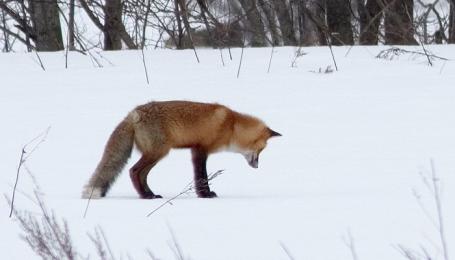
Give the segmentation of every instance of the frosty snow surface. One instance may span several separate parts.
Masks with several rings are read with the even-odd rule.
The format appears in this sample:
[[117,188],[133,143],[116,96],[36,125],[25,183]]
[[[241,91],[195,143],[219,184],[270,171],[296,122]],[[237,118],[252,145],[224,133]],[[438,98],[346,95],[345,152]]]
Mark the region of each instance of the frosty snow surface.
[[[419,174],[428,175],[432,157],[440,180],[449,251],[455,253],[455,146],[455,62],[435,60],[431,68],[424,57],[404,55],[392,60],[376,59],[376,55],[388,46],[370,47],[357,46],[348,51],[348,47],[333,48],[339,71],[335,71],[328,47],[303,48],[305,55],[298,57],[292,66],[297,48],[275,48],[269,74],[270,48],[245,49],[240,75],[236,77],[241,49],[232,49],[233,60],[229,59],[228,50],[223,50],[224,67],[218,50],[198,49],[201,63],[197,63],[192,50],[184,51],[158,50],[145,52],[150,81],[147,86],[140,51],[103,52],[96,56],[102,67],[94,66],[90,57],[70,52],[67,70],[63,52],[39,54],[47,71],[42,70],[34,53],[0,54],[0,109],[2,117],[0,141],[0,187],[2,194],[11,195],[22,146],[50,126],[46,139],[27,161],[26,166],[36,179],[43,193],[43,199],[58,216],[67,220],[77,251],[96,257],[96,251],[86,234],[98,225],[103,229],[116,256],[147,259],[146,248],[160,259],[176,259],[170,245],[173,232],[186,258],[198,260],[227,259],[289,259],[280,244],[284,245],[296,259],[353,259],[345,241],[349,231],[352,235],[359,259],[405,259],[393,246],[399,244],[418,249],[421,244],[426,245],[431,254],[441,256],[438,232],[419,205],[413,190],[421,196],[421,201],[435,219],[435,211],[431,196]],[[130,181],[128,170],[140,156],[136,151],[105,199],[92,200],[85,219],[83,215],[87,200],[80,198],[82,190],[100,159],[106,140],[116,125],[134,107],[149,101],[179,99],[221,103],[235,110],[257,116],[284,136],[271,140],[261,156],[260,169],[251,169],[240,155],[222,152],[209,158],[208,171],[226,170],[210,186],[220,196],[215,199],[200,199],[193,193],[182,195],[150,216],[145,216],[168,199],[181,192],[192,179],[191,157],[188,150],[174,150],[151,171],[148,181],[152,189],[165,199],[140,200]],[[17,221],[8,218],[9,204],[1,199],[0,208],[2,259],[33,259],[38,258],[19,237],[20,231]],[[15,203],[17,209],[39,213],[39,208],[23,194],[33,194],[33,182],[24,167],[19,180]],[[436,55],[455,60],[455,46],[427,46]],[[420,46],[402,48],[420,51]]]

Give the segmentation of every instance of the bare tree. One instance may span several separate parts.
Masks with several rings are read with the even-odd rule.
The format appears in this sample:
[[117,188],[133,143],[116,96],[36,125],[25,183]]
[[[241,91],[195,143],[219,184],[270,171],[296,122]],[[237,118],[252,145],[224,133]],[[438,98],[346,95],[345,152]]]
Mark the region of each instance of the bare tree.
[[3,31],[3,46],[2,51],[4,52],[8,52],[11,50],[10,35],[6,32],[10,31],[7,21],[6,15],[3,9],[0,13],[1,17],[1,23],[0,27]]
[[121,0],[110,0],[105,2],[104,11],[104,50],[118,50],[122,48],[122,38],[120,32],[122,28],[122,4]]
[[413,12],[414,4],[413,0],[403,0],[399,1],[395,0],[384,0],[387,5],[385,9],[385,18],[384,22],[385,28],[385,44],[396,45],[416,45],[417,43],[414,37]]
[[30,39],[34,42],[34,48],[39,51],[58,51],[63,49],[63,41],[60,22],[59,9],[57,0],[39,1],[15,1],[7,2],[4,0],[0,0],[0,9],[15,21],[15,27],[19,29],[22,35],[14,33],[6,28],[2,28],[4,32],[5,32],[23,42],[31,49],[32,47]]
[[34,38],[35,36],[36,49],[39,51],[54,51],[63,50],[64,47],[60,22],[59,9],[57,2],[57,0],[50,0],[46,1],[29,1],[30,18],[32,22],[33,28]]
[[328,33],[328,29],[326,25],[325,20],[326,15],[324,5],[321,4],[321,0],[300,0],[297,8],[298,12],[298,20],[300,39],[300,44],[309,46],[318,45],[326,45],[327,43],[326,34]]
[[382,12],[383,10],[380,3],[381,0],[366,0],[366,4],[363,0],[359,0],[358,3],[358,8],[360,27],[360,32],[359,43],[362,45],[378,45],[379,29],[382,16],[383,18]]
[[251,46],[255,47],[266,46],[266,37],[264,29],[264,24],[263,22],[255,0],[238,0],[242,8],[246,18],[247,27],[247,31],[251,33],[252,35],[250,42]]
[[293,20],[292,21],[290,7],[287,6],[287,1],[285,0],[272,0],[272,4],[274,7],[279,24],[284,45],[296,45],[297,43]]
[[273,46],[277,46],[280,45],[280,37],[277,24],[276,25],[276,20],[275,18],[276,16],[271,4],[268,0],[258,0],[258,3],[263,12],[267,22],[267,25],[271,35],[271,41]]
[[[104,44],[103,48],[106,50],[121,50],[123,41],[129,49],[137,49],[137,45],[128,33],[122,21],[122,9],[123,5],[121,0],[113,0],[105,1],[105,4],[95,1],[79,0],[81,6],[95,25],[103,32],[104,38]],[[100,22],[104,19],[104,23]]]
[[74,20],[75,12],[75,0],[69,0],[69,8],[68,27],[68,49],[71,50],[75,50],[75,24]]
[[190,45],[194,52],[196,58],[199,64],[200,61],[194,46],[194,44],[191,33],[191,28],[189,22],[188,13],[186,4],[185,0],[175,0],[178,1],[179,8],[180,8],[183,20],[184,25],[188,35]]
[[450,1],[450,5],[449,24],[449,35],[448,42],[451,43],[455,43],[455,0],[448,0]]
[[351,23],[351,19],[350,0],[327,0],[326,4],[326,8],[327,24],[330,34],[331,43],[334,45],[354,45],[353,37],[353,33]]

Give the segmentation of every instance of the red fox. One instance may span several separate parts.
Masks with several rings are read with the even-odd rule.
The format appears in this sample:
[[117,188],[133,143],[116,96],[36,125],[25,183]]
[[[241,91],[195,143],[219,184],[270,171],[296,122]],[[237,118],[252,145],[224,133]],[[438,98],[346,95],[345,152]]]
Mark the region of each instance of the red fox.
[[264,149],[269,138],[282,135],[267,127],[262,121],[254,117],[236,112],[220,104],[201,103],[185,101],[164,101],[160,102],[153,102],[139,106],[129,113],[123,121],[115,128],[106,145],[103,156],[96,169],[83,191],[83,198],[97,198],[104,197],[129,158],[134,144],[142,154],[141,158],[130,170],[130,176],[134,187],[142,199],[162,198],[161,196],[153,193],[147,183],[147,175],[157,162],[167,155],[171,148],[187,148],[191,149],[194,172],[194,181],[196,194],[202,198],[210,198],[218,196],[209,187],[206,166],[206,162],[209,154],[225,150],[240,153],[245,157],[249,165],[254,168],[258,168],[258,160],[260,152]]

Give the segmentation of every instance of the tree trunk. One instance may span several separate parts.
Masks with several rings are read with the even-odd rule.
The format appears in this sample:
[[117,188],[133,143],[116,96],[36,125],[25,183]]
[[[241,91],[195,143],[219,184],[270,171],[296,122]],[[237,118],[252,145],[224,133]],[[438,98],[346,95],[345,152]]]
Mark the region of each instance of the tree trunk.
[[449,17],[450,21],[449,22],[449,36],[448,43],[455,43],[455,0],[450,0],[450,13]]
[[385,25],[385,44],[394,45],[414,45],[418,43],[414,38],[413,13],[413,0],[387,0],[386,2],[387,4],[384,23]]
[[75,12],[74,14],[75,8],[75,0],[70,0],[69,5],[69,11],[68,30],[68,49],[71,50],[75,50],[75,25],[74,20]]
[[3,30],[4,44],[2,51],[5,52],[9,52],[10,50],[10,43],[9,36],[6,30],[7,29],[8,29],[7,21],[6,20],[6,16],[4,10],[2,9],[1,11],[2,25],[5,29]]
[[104,24],[104,50],[118,50],[122,49],[122,44],[120,30],[122,22],[122,5],[121,0],[107,0],[104,7],[105,11]]
[[86,0],[79,0],[81,6],[84,10],[90,19],[95,24],[98,29],[102,31],[104,36],[104,50],[120,50],[122,47],[122,39],[126,46],[130,49],[137,49],[137,45],[133,40],[126,30],[122,22],[122,4],[121,0],[106,0],[103,8],[104,16],[104,25],[100,20],[98,16],[91,10]]
[[198,5],[200,10],[201,16],[202,19],[206,28],[208,35],[208,39],[211,46],[215,48],[220,44],[219,42],[215,40],[215,36],[209,24],[206,14],[207,9],[205,1],[201,0],[197,0]]
[[59,8],[56,0],[49,0],[47,1],[30,1],[30,18],[32,22],[35,46],[37,51],[56,51],[63,50],[64,46],[63,41],[59,16]]
[[187,44],[189,45],[187,46],[193,49],[195,48],[192,36],[192,33],[188,18],[188,13],[187,13],[185,0],[178,0],[178,4],[181,12],[181,15],[188,39],[189,40]]
[[325,15],[322,8],[319,5],[319,0],[301,0],[298,4],[298,17],[299,25],[300,43],[306,46],[325,45],[325,38],[323,33],[324,27],[324,17]]
[[177,43],[176,48],[178,49],[182,49],[184,48],[183,39],[184,37],[183,32],[183,28],[181,18],[181,14],[179,8],[179,0],[174,0],[174,17],[175,15],[178,30],[177,31],[177,36],[175,36],[175,31],[174,34],[175,42]]
[[346,0],[327,0],[326,12],[327,18],[327,24],[330,35],[330,40],[333,45],[354,45],[353,37],[353,33],[351,24],[351,20],[350,1]]
[[248,25],[247,30],[252,33],[251,46],[256,47],[266,46],[266,38],[264,29],[264,25],[262,21],[261,17],[256,4],[256,0],[239,0],[240,3],[248,21]]
[[295,46],[297,43],[293,22],[290,15],[289,9],[286,4],[286,0],[272,0],[272,5],[273,3],[274,7],[280,26],[281,33],[284,45],[288,45]]
[[358,10],[360,18],[360,38],[359,40],[361,45],[378,45],[379,27],[382,15],[382,9],[378,1],[381,0],[368,0],[364,5],[362,0],[358,2]]
[[275,21],[275,13],[273,10],[270,2],[265,0],[258,0],[258,2],[265,15],[270,32],[272,40],[272,45],[275,46],[279,46],[280,44],[280,39],[277,25]]

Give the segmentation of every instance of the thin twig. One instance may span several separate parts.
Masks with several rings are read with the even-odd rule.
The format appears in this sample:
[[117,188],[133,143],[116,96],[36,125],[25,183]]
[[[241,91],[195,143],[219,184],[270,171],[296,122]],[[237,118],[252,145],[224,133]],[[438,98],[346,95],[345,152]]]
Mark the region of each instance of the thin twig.
[[104,243],[110,255],[112,260],[116,259],[115,258],[109,243],[105,234],[102,228],[100,226],[98,229],[100,233]]
[[176,257],[176,259],[180,260],[184,260],[185,258],[182,250],[179,243],[178,242],[174,232],[170,225],[168,223],[168,228],[171,234],[172,240],[172,246],[170,246],[171,249],[174,253]]
[[280,245],[283,250],[286,254],[290,260],[294,260],[295,259],[292,255],[290,251],[287,247],[283,242],[280,242]]
[[347,234],[347,238],[345,237],[344,236],[343,240],[345,244],[349,249],[351,253],[352,257],[353,260],[358,260],[357,252],[356,251],[355,242],[353,237],[350,231],[348,230]]
[[148,72],[145,59],[144,49],[143,47],[141,48],[142,60],[143,64],[146,78],[147,84],[149,84],[149,79]]
[[223,54],[222,48],[219,48],[221,63],[222,61],[222,65],[224,68],[225,64]]
[[447,245],[445,233],[443,214],[442,209],[442,205],[440,195],[440,191],[438,183],[439,182],[439,178],[437,177],[435,168],[434,161],[433,159],[430,159],[431,169],[432,179],[434,200],[435,200],[439,226],[439,233],[441,241],[444,257],[445,260],[449,260],[448,248]]
[[87,203],[84,211],[83,218],[85,218],[87,214],[89,206],[90,203],[92,198],[95,186],[92,186],[91,192],[89,198],[87,199]]
[[14,205],[15,197],[17,186],[19,180],[19,176],[21,168],[24,162],[25,148],[23,148],[21,154],[18,167],[17,168],[15,183],[13,189],[12,197],[11,202],[11,206],[9,216],[10,219],[12,216],[12,214],[14,209]]
[[[44,214],[43,213],[43,218],[47,225],[50,229],[54,236],[58,244],[63,250],[68,259],[74,259],[73,256],[72,248],[71,247],[67,248],[66,242],[68,242],[66,238],[61,235],[60,226],[56,225],[55,224],[56,221],[54,220],[55,216],[52,211],[51,214],[46,214],[48,211],[41,196],[39,195],[38,190],[35,190],[34,193],[37,201],[41,210]],[[64,221],[64,225],[65,229],[67,228],[66,221]],[[69,249],[70,250],[65,250],[65,249]]]
[[437,228],[438,228],[438,225],[431,215],[430,213],[424,205],[422,201],[421,197],[418,193],[417,190],[413,189],[413,194],[417,201],[419,205],[419,206],[425,215],[429,220],[434,227]]
[[67,46],[65,52],[65,69],[69,68],[68,67],[68,63],[69,47],[69,40],[70,34],[68,34],[67,41]]
[[[181,192],[167,200],[161,204],[156,208],[146,215],[148,217],[150,216],[163,207],[168,204],[172,204],[172,201],[184,194],[186,194],[194,189],[195,185],[195,183],[196,182],[192,181],[185,186]],[[220,175],[225,171],[223,170],[219,170],[214,173],[213,173],[208,176],[208,180],[209,182]]]
[[385,50],[383,50],[376,55],[376,58],[379,58],[392,60],[394,57],[403,54],[423,55],[424,55],[431,58],[439,59],[444,61],[448,61],[449,59],[432,54],[431,54],[428,50],[426,54],[422,52],[416,51],[411,51],[395,47],[392,47]]
[[397,245],[393,247],[406,258],[409,260],[417,260],[419,259],[412,250],[407,248],[400,244]]
[[331,42],[328,38],[327,33],[324,33],[326,40],[327,43],[330,50],[333,61],[336,71],[338,71],[338,69],[337,65],[333,51]]
[[420,41],[420,43],[425,55],[427,58],[428,62],[430,66],[433,66],[433,64],[427,51],[422,41]]
[[43,71],[47,71],[46,70],[42,61],[40,57],[40,56],[36,50],[34,51],[38,59],[40,65],[43,70]]
[[274,51],[274,46],[272,46],[270,57],[268,66],[267,73],[268,73],[270,72],[272,60]]
[[147,248],[146,251],[147,255],[153,260],[158,260],[157,256],[156,258],[155,256],[150,249]]
[[346,52],[344,57],[346,58],[350,53],[352,49],[355,45],[351,45],[348,49],[347,52]]
[[[101,236],[97,228],[95,228],[94,231],[94,235],[92,235],[89,233],[87,233],[87,235],[94,245],[97,251],[100,260],[106,260],[108,259],[105,247],[103,244],[103,241],[101,240]],[[111,259],[114,260],[114,258]]]
[[294,54],[295,54],[293,59],[291,63],[291,67],[293,68],[297,67],[297,62],[298,58],[299,58],[307,54],[303,51],[302,46],[299,46],[297,50],[296,50]]
[[444,61],[442,66],[441,67],[441,68],[439,72],[441,75],[443,71],[443,70],[445,67],[447,61]]
[[243,57],[244,49],[244,45],[242,45],[241,52],[240,60],[237,73],[237,78],[239,78],[239,76],[241,68]]
[[[13,213],[14,209],[15,196],[20,174],[21,169],[24,165],[27,160],[39,146],[39,145],[45,141],[48,134],[50,130],[49,126],[46,130],[34,138],[22,147],[21,154],[19,162],[16,173],[15,183],[13,189],[11,201],[9,217],[11,218]],[[37,138],[41,138],[33,148],[28,151],[27,150],[28,146],[37,140],[39,139]]]
[[194,48],[194,44],[192,48],[198,63],[200,63],[200,59],[199,59],[195,46]]

